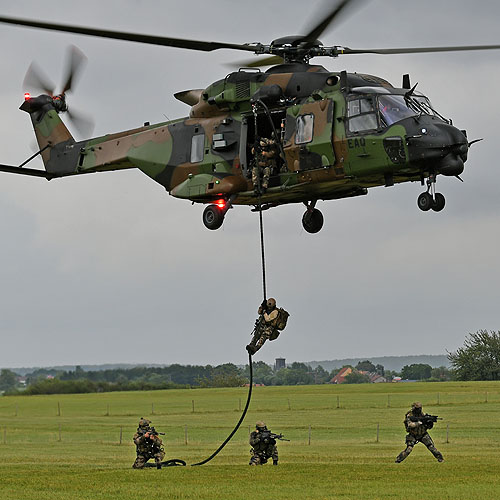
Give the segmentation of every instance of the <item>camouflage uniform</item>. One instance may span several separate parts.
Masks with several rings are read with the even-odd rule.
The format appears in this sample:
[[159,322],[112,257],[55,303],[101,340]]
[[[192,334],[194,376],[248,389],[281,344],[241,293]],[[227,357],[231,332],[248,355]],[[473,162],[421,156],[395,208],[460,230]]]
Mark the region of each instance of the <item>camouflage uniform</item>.
[[270,457],[273,461],[273,465],[278,465],[278,451],[275,439],[269,439],[261,440],[262,432],[268,430],[264,422],[257,422],[256,426],[256,430],[251,433],[249,442],[252,447],[250,451],[251,457],[249,465],[264,465]]
[[430,427],[425,426],[422,422],[416,421],[412,421],[411,417],[421,417],[428,414],[423,414],[422,409],[422,404],[418,402],[412,403],[412,409],[406,413],[404,423],[406,430],[408,433],[406,437],[406,449],[401,452],[396,459],[396,463],[400,463],[410,454],[414,447],[418,442],[422,442],[429,450],[439,462],[442,462],[444,459],[441,453],[435,447],[432,439],[427,431]]
[[259,141],[258,149],[252,148],[252,152],[255,156],[255,162],[252,171],[252,182],[255,190],[258,191],[259,186],[258,182],[259,178],[259,173],[262,177],[260,187],[263,192],[267,189],[270,177],[276,160],[277,150],[276,141],[272,138],[267,138],[263,137]]
[[247,347],[247,351],[252,354],[255,354],[267,340],[274,340],[278,337],[280,333],[276,327],[279,313],[278,309],[276,306],[276,302],[274,298],[267,299],[266,309],[264,309],[262,305],[258,308],[258,314],[263,316],[264,322],[256,331],[250,343]]
[[162,440],[156,435],[150,434],[151,429],[150,426],[151,421],[141,418],[137,431],[134,435],[133,440],[136,446],[137,457],[132,467],[135,469],[140,469],[144,468],[146,463],[149,459],[154,458],[157,468],[161,468],[161,463],[165,455]]

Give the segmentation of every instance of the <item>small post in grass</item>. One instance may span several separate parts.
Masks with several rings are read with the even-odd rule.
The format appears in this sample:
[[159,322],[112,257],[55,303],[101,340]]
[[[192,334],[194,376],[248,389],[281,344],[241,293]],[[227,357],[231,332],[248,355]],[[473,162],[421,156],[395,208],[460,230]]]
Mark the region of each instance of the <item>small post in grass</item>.
[[239,411],[241,411],[241,398],[239,398]]
[[337,397],[337,409],[340,408],[340,399],[338,394]]
[[61,442],[62,440],[61,429],[61,425],[59,422],[59,431],[58,435],[59,433],[58,441]]
[[154,413],[154,404],[152,401],[151,406],[151,415],[155,414]]
[[379,431],[380,425],[381,424],[377,423],[377,428],[376,441],[378,444],[379,440]]
[[446,443],[449,443],[449,423],[447,424],[446,437]]
[[195,402],[196,401],[192,400],[192,413],[196,412],[195,411]]
[[440,403],[440,394],[438,391],[437,396],[437,404],[439,407]]
[[485,403],[488,403],[488,392],[486,392],[485,395]]
[[109,404],[108,402],[107,407],[106,416],[109,416],[110,412],[109,414]]
[[123,429],[122,425],[121,427],[120,425],[120,433],[119,440],[119,444],[122,445]]
[[308,445],[312,444],[311,443],[311,425],[309,425],[309,430],[308,441]]
[[290,399],[286,400],[288,401],[288,410],[291,410],[290,401]]
[[388,394],[387,399],[387,406],[389,409],[391,405],[390,404],[390,394]]
[[186,423],[185,428],[185,445],[188,445],[188,428]]
[[4,426],[3,431],[3,443],[5,446],[6,442],[6,435],[7,433],[6,426]]
[[18,415],[18,405],[16,402],[15,416],[17,417]]
[[250,438],[251,432],[251,427],[249,424],[248,429],[248,434]]
[[58,400],[57,407],[57,415],[60,416],[61,416],[60,402]]

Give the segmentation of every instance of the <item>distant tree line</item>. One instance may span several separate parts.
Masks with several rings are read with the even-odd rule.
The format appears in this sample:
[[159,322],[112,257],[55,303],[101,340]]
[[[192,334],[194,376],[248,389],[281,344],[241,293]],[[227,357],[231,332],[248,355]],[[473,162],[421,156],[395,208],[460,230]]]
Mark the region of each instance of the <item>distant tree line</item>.
[[[36,394],[69,393],[146,390],[197,387],[237,387],[249,382],[249,366],[239,367],[230,363],[215,366],[185,365],[176,364],[163,367],[138,367],[87,371],[78,366],[73,370],[58,370],[38,369],[27,375],[25,388],[19,385],[19,376],[11,370],[5,369],[0,370],[0,392],[7,394]],[[382,375],[389,381],[397,377],[407,380],[426,381],[471,380],[500,380],[500,332],[480,330],[475,333],[469,334],[462,347],[448,355],[451,365],[451,369],[444,367],[434,368],[427,364],[415,364],[405,365],[400,372],[385,370],[382,365],[375,365],[368,360],[359,362],[345,379],[346,383],[369,383],[369,374]],[[341,368],[336,368],[329,372],[320,365],[313,369],[308,364],[296,362],[277,371],[262,361],[253,363],[253,380],[255,384],[274,385],[304,385],[329,383]]]

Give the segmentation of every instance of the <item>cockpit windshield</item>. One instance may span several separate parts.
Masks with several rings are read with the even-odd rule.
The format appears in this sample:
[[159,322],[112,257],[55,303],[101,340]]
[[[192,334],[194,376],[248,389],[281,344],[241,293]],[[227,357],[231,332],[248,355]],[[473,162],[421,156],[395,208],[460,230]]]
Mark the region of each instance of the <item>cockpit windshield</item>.
[[433,109],[429,100],[425,95],[415,93],[410,95],[380,95],[378,98],[380,115],[382,126],[389,126],[396,122],[409,117],[417,115],[419,116],[423,114],[438,117],[446,122],[448,121]]
[[427,97],[421,94],[408,92],[407,94],[377,93],[377,95],[362,95],[352,98],[348,101],[347,114],[350,133],[366,133],[372,131],[389,127],[395,123],[410,117],[419,117],[423,115],[435,116],[446,122],[450,122],[433,109],[431,104]]
[[380,95],[378,98],[378,102],[381,120],[383,126],[388,127],[394,123],[404,119],[418,114],[410,103],[408,103],[404,96],[398,95]]

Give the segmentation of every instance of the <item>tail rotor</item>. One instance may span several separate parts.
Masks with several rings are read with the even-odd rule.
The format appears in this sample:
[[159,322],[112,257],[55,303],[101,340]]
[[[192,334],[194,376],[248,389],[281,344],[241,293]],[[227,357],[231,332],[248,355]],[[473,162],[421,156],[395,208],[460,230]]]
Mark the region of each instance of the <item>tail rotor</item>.
[[75,46],[70,46],[67,52],[62,90],[60,94],[55,94],[56,88],[52,81],[48,78],[40,67],[36,62],[32,62],[29,67],[23,82],[24,89],[34,93],[47,95],[52,98],[55,110],[59,113],[66,112],[72,123],[81,136],[87,136],[92,133],[94,126],[94,121],[90,116],[80,111],[69,110],[66,101],[66,94],[74,90],[76,84],[81,75],[87,60],[86,56]]

